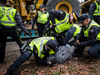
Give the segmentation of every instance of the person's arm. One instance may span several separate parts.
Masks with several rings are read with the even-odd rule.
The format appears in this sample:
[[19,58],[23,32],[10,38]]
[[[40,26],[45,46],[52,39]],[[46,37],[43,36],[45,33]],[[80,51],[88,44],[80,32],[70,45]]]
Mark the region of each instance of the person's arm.
[[84,37],[83,28],[82,26],[82,28],[79,35],[77,36],[77,40],[79,40],[83,38]]
[[38,12],[37,12],[33,20],[32,29],[34,28],[34,25],[37,20],[38,16]]
[[34,51],[34,55],[36,62],[43,64],[46,64],[47,66],[48,63],[46,59],[42,59],[39,57],[38,56],[38,51],[36,47],[35,45],[33,51]]
[[93,26],[92,26],[89,32],[89,38],[88,36],[87,41],[81,42],[80,41],[80,45],[85,46],[89,46],[93,45],[95,41],[97,36],[100,31],[99,27]]
[[25,27],[21,18],[18,12],[16,11],[15,17],[14,18],[19,28],[25,32],[27,32],[26,28]]
[[73,35],[76,30],[76,29],[77,28],[73,27],[69,29],[68,32],[68,33],[65,37],[66,42],[67,42],[71,39]]
[[95,10],[96,10],[96,4],[94,3],[93,2],[90,6],[89,11],[89,15],[91,20],[95,20],[94,19],[93,15]]
[[56,16],[55,17],[56,11],[55,10],[51,10],[49,13],[49,19],[51,20],[52,24],[55,24],[55,20]]

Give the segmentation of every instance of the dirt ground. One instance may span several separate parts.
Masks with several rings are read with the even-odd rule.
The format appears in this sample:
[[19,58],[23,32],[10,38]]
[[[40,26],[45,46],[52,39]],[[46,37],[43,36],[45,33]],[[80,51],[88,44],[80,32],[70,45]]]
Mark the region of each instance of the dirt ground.
[[[33,56],[27,61],[22,64],[17,72],[14,73],[14,75],[100,75],[100,65],[99,67],[100,63],[100,60],[96,60],[91,57],[88,56],[87,51],[88,47],[87,47],[84,52],[84,56],[80,58],[74,58],[70,60],[67,60],[65,63],[61,64],[57,64],[56,66],[52,67],[47,66],[36,63]],[[10,43],[7,43],[6,49],[5,60],[3,64],[0,68],[0,75],[4,75],[9,66],[20,56],[19,48],[17,44],[14,42],[13,43],[9,42]]]

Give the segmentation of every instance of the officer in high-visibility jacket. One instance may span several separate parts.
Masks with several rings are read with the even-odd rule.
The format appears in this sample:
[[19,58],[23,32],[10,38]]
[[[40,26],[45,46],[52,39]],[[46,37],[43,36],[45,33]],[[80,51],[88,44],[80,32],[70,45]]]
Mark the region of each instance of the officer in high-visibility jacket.
[[13,70],[14,71],[18,71],[17,70],[20,66],[20,65],[30,58],[33,52],[36,62],[43,64],[50,65],[51,65],[57,62],[55,60],[53,61],[46,60],[48,59],[46,58],[50,56],[48,55],[56,54],[54,53],[58,51],[58,46],[56,42],[54,37],[40,37],[35,39],[34,39],[26,46],[27,48],[25,52],[21,54],[21,55],[8,69],[5,75],[12,75]]
[[58,41],[60,45],[64,45],[65,43],[64,39],[63,41],[63,36],[65,35],[67,30],[73,26],[73,22],[74,24],[78,19],[79,17],[77,13],[75,12],[71,13],[73,14],[68,14],[67,12],[60,10],[52,10],[49,12],[50,22],[51,25],[50,26],[54,32],[52,35],[57,38],[57,42]]
[[95,21],[96,22],[100,25],[100,0],[97,0],[95,1],[90,5],[89,12],[90,19]]
[[16,10],[16,9],[13,8],[15,3],[13,0],[7,0],[6,5],[7,6],[0,6],[0,63],[1,65],[4,61],[5,53],[6,42],[7,36],[8,36],[12,37],[18,44],[20,48],[23,44],[18,34],[17,35],[16,26],[19,25],[17,26],[29,35],[30,35],[32,34],[28,33],[23,24],[22,20],[20,16]]
[[[76,41],[79,34],[81,30],[81,27],[79,25],[75,24],[73,24],[73,25],[68,31],[66,37],[65,35],[65,40],[67,44],[72,45],[74,41],[75,42]],[[70,39],[72,38],[75,39],[71,41]],[[69,42],[69,40],[70,40],[70,41]]]
[[77,49],[76,49],[74,54],[72,55],[75,57],[82,57],[83,55],[84,48],[87,46],[91,46],[90,47],[88,51],[88,54],[93,57],[97,60],[100,59],[100,28],[99,24],[92,20],[90,20],[90,16],[87,14],[82,14],[80,17],[79,23],[82,23],[83,24],[82,29],[80,33],[76,42],[77,43],[73,43],[78,45],[76,45],[77,47]]
[[33,28],[34,30],[34,25],[36,21],[37,28],[39,35],[39,37],[43,36],[43,30],[45,29],[45,25],[49,22],[49,14],[46,10],[45,12],[45,5],[44,4],[40,5],[40,11],[37,12],[33,20],[32,30]]

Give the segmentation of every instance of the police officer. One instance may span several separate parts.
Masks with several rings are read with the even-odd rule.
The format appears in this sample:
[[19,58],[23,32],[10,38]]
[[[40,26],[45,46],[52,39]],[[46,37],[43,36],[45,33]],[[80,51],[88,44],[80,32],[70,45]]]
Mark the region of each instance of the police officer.
[[[65,39],[66,43],[72,45],[74,41],[75,42],[76,41],[79,34],[81,30],[81,27],[76,24],[72,24],[74,25],[68,30],[66,37],[65,35]],[[69,42],[69,41],[72,37],[73,38],[75,39],[73,40]]]
[[18,27],[20,28],[29,35],[30,35],[32,34],[28,33],[24,26],[20,16],[16,10],[16,9],[13,8],[15,3],[13,0],[7,0],[6,5],[7,6],[1,6],[0,9],[0,64],[2,64],[4,62],[5,50],[7,36],[8,36],[12,37],[18,44],[20,48],[23,44],[19,36],[16,31],[16,25],[20,26]]
[[89,9],[89,13],[90,19],[95,21],[96,22],[100,25],[100,0],[96,0],[96,1],[92,3]]
[[33,22],[32,29],[34,29],[34,25],[36,21],[36,23],[39,35],[39,37],[43,36],[43,30],[45,29],[45,25],[48,23],[49,19],[49,14],[46,10],[45,12],[45,5],[44,4],[40,5],[40,12],[39,10],[33,20]]
[[17,70],[20,66],[20,65],[30,58],[32,53],[34,53],[34,55],[36,62],[47,65],[51,65],[54,64],[54,61],[47,61],[47,58],[49,55],[56,54],[54,53],[58,51],[58,47],[56,42],[55,41],[54,37],[38,37],[40,38],[33,39],[27,46],[27,48],[25,52],[11,65],[8,69],[5,75],[12,75],[13,70],[14,71],[18,71]]
[[75,54],[72,55],[75,57],[82,57],[83,55],[84,48],[87,46],[91,46],[88,51],[88,54],[98,60],[99,58],[100,60],[100,28],[99,24],[92,20],[90,20],[90,16],[87,14],[82,14],[80,17],[79,23],[82,23],[83,24],[82,29],[79,36],[78,35],[78,40],[76,41],[77,47]]
[[51,25],[50,26],[54,32],[52,35],[57,38],[57,42],[58,41],[60,45],[65,45],[66,43],[63,37],[64,36],[65,36],[67,30],[73,26],[73,22],[74,24],[78,19],[78,14],[75,12],[71,13],[73,14],[68,14],[67,12],[60,10],[51,10],[49,13],[50,21]]

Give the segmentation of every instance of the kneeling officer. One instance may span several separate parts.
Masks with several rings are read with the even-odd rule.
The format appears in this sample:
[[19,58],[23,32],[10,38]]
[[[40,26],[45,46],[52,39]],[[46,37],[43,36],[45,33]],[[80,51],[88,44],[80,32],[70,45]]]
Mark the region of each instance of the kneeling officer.
[[36,62],[43,64],[50,65],[54,64],[54,61],[47,61],[47,57],[49,57],[49,55],[56,54],[54,53],[58,51],[58,47],[56,41],[55,43],[55,38],[53,37],[39,37],[41,38],[37,38],[31,41],[30,44],[28,41],[28,45],[25,47],[26,51],[24,51],[21,55],[8,69],[5,75],[12,75],[13,71],[17,71],[17,70],[20,66],[20,65],[31,57],[32,53],[34,53],[34,55]]

